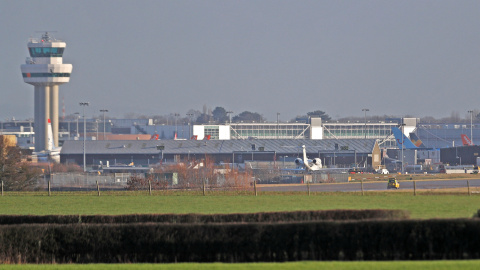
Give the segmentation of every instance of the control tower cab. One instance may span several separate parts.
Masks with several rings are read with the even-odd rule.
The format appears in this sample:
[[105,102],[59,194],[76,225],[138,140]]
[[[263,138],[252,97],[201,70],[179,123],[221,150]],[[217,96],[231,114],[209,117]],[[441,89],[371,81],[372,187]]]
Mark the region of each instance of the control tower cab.
[[24,82],[34,86],[34,117],[35,139],[35,151],[39,152],[47,149],[48,143],[48,119],[51,119],[53,137],[55,145],[58,146],[58,95],[59,85],[69,82],[71,72],[73,68],[71,64],[63,64],[63,53],[66,46],[66,43],[51,37],[49,33],[45,32],[40,39],[30,38],[28,45],[30,57],[27,57],[25,64],[21,65],[21,71],[23,76]]

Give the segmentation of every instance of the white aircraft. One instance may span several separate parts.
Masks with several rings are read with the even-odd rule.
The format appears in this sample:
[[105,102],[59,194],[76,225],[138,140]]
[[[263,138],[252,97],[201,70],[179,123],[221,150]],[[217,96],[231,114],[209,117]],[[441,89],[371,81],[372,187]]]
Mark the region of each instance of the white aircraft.
[[60,161],[60,155],[61,147],[55,147],[53,136],[52,128],[50,119],[48,119],[48,136],[48,140],[47,149],[39,152],[33,152],[32,154],[37,157],[38,161],[46,162],[47,161],[53,161],[59,163]]
[[308,159],[307,158],[305,145],[302,145],[303,151],[303,160],[300,158],[295,159],[295,163],[297,164],[297,169],[303,168],[304,169],[307,171],[318,171],[322,169],[322,163],[320,158]]

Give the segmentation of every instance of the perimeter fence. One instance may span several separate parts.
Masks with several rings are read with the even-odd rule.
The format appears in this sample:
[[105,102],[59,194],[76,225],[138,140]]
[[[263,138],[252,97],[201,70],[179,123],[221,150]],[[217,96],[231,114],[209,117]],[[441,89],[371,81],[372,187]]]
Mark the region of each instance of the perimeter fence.
[[[189,189],[202,188],[204,184],[207,189],[222,188],[231,188],[241,186],[237,183],[250,183],[246,186],[252,186],[254,180],[259,184],[284,184],[307,183],[335,183],[348,182],[349,174],[335,173],[292,174],[276,174],[269,177],[265,174],[254,174],[248,179],[232,183],[222,176],[208,177],[201,177],[187,178],[183,179],[181,175],[171,174],[167,176],[154,176],[149,179],[154,183],[160,181],[165,181],[165,188],[172,189]],[[78,191],[85,190],[83,191],[95,190],[100,186],[101,189],[112,190],[126,190],[129,186],[129,180],[134,179],[146,179],[147,177],[143,174],[121,173],[104,174],[90,173],[54,173],[49,176],[48,175],[38,180],[38,188],[42,190],[46,190],[50,187],[51,190]],[[148,185],[143,188],[147,189]],[[145,180],[147,184],[149,180]],[[245,187],[245,184],[240,185]]]
[[236,190],[249,188],[253,186],[254,178],[247,174],[235,174],[231,175],[219,174],[204,175],[206,174],[188,175],[180,173],[160,173],[156,174],[128,173],[107,173],[103,174],[93,173],[53,173],[50,175],[46,175],[38,179],[37,186],[38,190],[65,191],[91,191],[100,189],[103,190],[145,190],[154,189],[152,190],[163,189],[204,190],[212,190],[216,189],[229,190]]
[[127,182],[133,174],[127,173],[123,173],[107,174],[101,175],[90,173],[55,173],[50,175],[50,177],[45,177],[39,181],[39,189],[48,189],[48,185],[50,181],[50,188],[53,190],[93,190],[97,189],[97,184],[101,186],[103,190],[104,189],[118,190],[125,189],[127,185]]

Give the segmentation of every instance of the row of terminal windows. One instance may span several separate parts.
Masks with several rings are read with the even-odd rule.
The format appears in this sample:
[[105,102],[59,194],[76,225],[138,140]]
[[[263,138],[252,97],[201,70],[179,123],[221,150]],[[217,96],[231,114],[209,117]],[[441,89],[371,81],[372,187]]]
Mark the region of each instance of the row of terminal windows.
[[29,48],[30,56],[33,57],[62,57],[64,50],[64,48],[41,47],[40,47],[36,47],[32,48]]
[[212,140],[218,140],[219,138],[219,127],[217,126],[205,126],[204,134],[206,135],[210,135]]
[[24,78],[28,78],[33,77],[31,78],[44,77],[70,77],[70,73],[22,73],[22,74]]

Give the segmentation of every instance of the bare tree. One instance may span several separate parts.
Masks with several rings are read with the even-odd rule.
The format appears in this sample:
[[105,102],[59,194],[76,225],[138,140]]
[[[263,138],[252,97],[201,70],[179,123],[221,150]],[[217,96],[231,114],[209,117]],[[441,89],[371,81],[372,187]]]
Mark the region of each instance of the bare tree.
[[37,180],[41,173],[40,169],[34,168],[22,160],[22,155],[19,147],[12,145],[7,138],[8,137],[2,135],[0,138],[0,178],[4,183],[4,190],[11,190],[21,191],[26,190],[32,190],[36,188],[38,183]]

